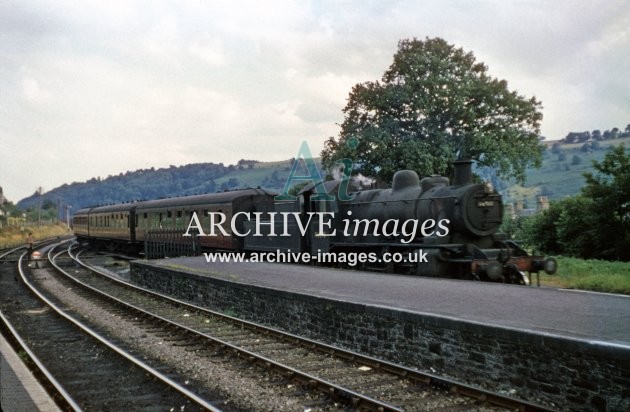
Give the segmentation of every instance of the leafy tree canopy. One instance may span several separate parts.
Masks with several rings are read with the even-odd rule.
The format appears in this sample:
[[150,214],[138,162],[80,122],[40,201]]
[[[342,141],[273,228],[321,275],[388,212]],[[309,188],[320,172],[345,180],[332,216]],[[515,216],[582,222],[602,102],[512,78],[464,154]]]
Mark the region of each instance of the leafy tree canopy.
[[602,257],[612,259],[630,260],[630,154],[623,144],[609,150],[602,162],[592,162],[596,173],[585,173],[586,184],[582,191],[584,196],[591,198],[597,205],[597,213],[600,217],[601,225],[600,229],[601,237],[600,241],[604,249]]
[[393,62],[380,81],[362,83],[354,86],[343,111],[345,116],[338,139],[331,137],[326,141],[322,156],[323,165],[331,169],[337,160],[344,158],[352,159],[358,172],[389,181],[396,170],[413,169],[422,175],[437,174],[449,175],[453,159],[468,157],[475,160],[481,165],[494,167],[501,175],[523,181],[527,166],[541,166],[543,147],[538,139],[541,118],[541,103],[534,98],[527,98],[509,90],[506,81],[490,78],[485,64],[477,62],[473,54],[451,45],[439,38],[431,39],[422,40],[400,40]]
[[511,222],[506,227],[513,230],[514,235],[525,241],[529,246],[548,253],[561,254],[589,258],[630,261],[630,155],[622,144],[616,147],[612,147],[601,162],[592,162],[596,173],[585,173],[586,182],[581,195],[566,198],[553,202],[548,210],[528,218],[524,221]]

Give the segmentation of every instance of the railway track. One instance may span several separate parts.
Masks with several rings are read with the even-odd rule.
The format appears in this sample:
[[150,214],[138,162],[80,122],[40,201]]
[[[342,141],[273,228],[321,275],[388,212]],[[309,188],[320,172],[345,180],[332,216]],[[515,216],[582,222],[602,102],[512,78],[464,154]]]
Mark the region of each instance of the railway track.
[[38,270],[35,262],[27,262],[26,253],[19,248],[0,254],[0,293],[1,298],[0,313],[2,333],[18,353],[29,365],[62,409],[69,410],[219,410],[208,402],[127,352],[117,344],[103,337],[80,320],[69,315],[62,306],[45,296],[36,286],[33,273]]
[[164,337],[183,346],[195,348],[213,347],[212,354],[226,353],[252,364],[260,365],[292,380],[303,386],[319,390],[353,408],[371,410],[494,410],[499,407],[515,410],[546,410],[543,406],[533,404],[458,383],[447,379],[406,368],[248,322],[192,305],[128,284],[100,271],[90,267],[68,251],[68,257],[62,257],[61,253],[49,257],[59,273],[65,273],[75,284],[108,301],[118,315],[141,319],[152,328],[159,324]]

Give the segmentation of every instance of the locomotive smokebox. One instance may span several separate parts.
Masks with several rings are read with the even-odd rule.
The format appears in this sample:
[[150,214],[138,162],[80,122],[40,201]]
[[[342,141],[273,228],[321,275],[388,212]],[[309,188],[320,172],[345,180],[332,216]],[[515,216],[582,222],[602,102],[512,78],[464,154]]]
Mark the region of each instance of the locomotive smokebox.
[[453,162],[454,170],[454,175],[453,186],[459,186],[466,185],[472,183],[472,160],[468,159],[459,159]]

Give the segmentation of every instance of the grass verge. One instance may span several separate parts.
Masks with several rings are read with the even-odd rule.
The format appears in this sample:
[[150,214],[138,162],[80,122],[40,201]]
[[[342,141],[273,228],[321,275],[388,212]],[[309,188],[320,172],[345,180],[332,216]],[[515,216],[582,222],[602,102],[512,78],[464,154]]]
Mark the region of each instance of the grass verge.
[[614,262],[598,260],[585,260],[576,258],[564,257],[558,257],[558,273],[552,276],[541,273],[541,284],[545,286],[575,289],[624,294],[630,294],[630,262]]
[[12,226],[10,227],[3,227],[0,231],[0,248],[6,248],[19,246],[26,243],[26,238],[29,232],[33,232],[33,237],[36,241],[56,236],[60,236],[69,233],[68,229],[65,225],[59,224],[58,225],[30,226],[24,228]]

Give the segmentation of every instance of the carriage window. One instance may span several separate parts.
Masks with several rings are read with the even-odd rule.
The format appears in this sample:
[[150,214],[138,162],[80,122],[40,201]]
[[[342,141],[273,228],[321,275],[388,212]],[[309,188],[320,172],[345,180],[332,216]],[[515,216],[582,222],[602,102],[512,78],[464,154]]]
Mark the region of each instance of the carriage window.
[[160,227],[161,223],[161,214],[159,214],[156,212],[152,214],[151,225],[149,225],[153,228],[157,228]]
[[172,216],[172,211],[167,211],[167,218],[171,218]]
[[175,225],[177,228],[183,227],[184,223],[184,219],[182,218],[183,214],[183,212],[182,210],[178,210],[176,214]]

